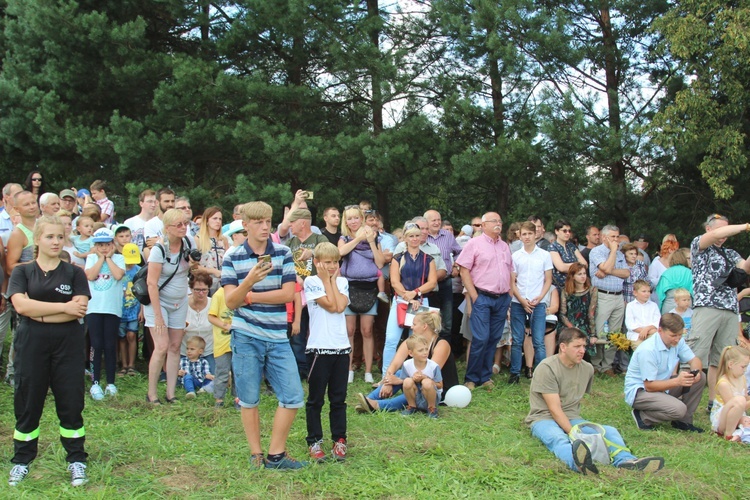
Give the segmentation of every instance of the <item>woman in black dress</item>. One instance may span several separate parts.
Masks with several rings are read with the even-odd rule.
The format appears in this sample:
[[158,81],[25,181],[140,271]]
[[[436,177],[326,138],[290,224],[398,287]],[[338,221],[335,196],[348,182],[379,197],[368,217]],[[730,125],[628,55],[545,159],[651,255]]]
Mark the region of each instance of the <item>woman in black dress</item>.
[[52,390],[60,423],[60,439],[67,453],[68,470],[71,474],[71,485],[78,486],[86,483],[86,454],[84,450],[85,434],[82,415],[85,389],[82,371],[85,361],[84,329],[82,323],[90,296],[88,282],[82,269],[60,260],[59,255],[65,241],[63,224],[58,217],[45,216],[37,220],[33,235],[36,257],[33,261],[16,267],[11,275],[7,294],[20,318],[16,331],[15,350],[15,382],[14,405],[16,421],[14,436],[14,455],[11,461],[14,465],[10,473],[9,484],[13,487],[26,477],[30,463],[36,457],[38,448],[39,423],[48,389]]

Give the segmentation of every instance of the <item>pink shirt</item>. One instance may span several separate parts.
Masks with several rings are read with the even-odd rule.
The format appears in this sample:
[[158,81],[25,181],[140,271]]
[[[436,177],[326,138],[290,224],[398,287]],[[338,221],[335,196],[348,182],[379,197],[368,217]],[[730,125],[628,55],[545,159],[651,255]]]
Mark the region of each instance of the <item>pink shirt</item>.
[[469,270],[474,286],[479,289],[495,294],[508,293],[510,289],[510,280],[512,268],[512,258],[509,246],[499,238],[495,240],[483,234],[475,238],[472,238],[465,246],[456,261],[457,264]]

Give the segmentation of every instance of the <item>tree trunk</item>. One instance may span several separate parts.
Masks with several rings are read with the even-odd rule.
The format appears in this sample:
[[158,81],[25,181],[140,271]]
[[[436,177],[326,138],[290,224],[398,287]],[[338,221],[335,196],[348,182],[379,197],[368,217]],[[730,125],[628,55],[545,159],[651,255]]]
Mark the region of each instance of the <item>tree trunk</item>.
[[[492,125],[493,133],[494,147],[499,148],[500,140],[504,135],[505,125],[505,109],[503,101],[502,86],[502,79],[497,58],[493,57],[491,53],[488,56],[489,72],[491,88],[491,94],[493,109],[493,121]],[[507,214],[509,203],[509,193],[508,180],[505,172],[497,171],[496,208],[501,215]]]

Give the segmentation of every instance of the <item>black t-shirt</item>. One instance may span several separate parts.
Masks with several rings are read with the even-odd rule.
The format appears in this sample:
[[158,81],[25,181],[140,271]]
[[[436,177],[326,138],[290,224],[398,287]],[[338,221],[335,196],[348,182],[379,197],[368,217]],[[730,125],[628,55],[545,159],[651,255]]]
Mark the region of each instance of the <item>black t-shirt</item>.
[[334,232],[336,233],[331,233],[325,228],[321,230],[322,235],[326,237],[329,241],[331,243],[335,245],[336,246],[338,246],[338,242],[341,236],[341,232],[339,231]]
[[[29,298],[45,302],[60,303],[67,303],[75,296],[91,296],[87,279],[82,269],[62,261],[54,270],[44,273],[35,261],[17,266],[13,271],[10,278],[7,294],[10,299],[16,294],[27,294]],[[50,327],[54,327],[58,324],[44,325]],[[29,273],[29,278],[25,277]],[[28,265],[29,269],[25,270]]]

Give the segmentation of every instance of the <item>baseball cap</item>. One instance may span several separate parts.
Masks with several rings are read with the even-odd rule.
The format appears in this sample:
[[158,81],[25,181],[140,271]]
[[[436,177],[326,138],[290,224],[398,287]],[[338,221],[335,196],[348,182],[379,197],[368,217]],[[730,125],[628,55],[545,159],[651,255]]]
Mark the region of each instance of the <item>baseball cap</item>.
[[73,190],[69,189],[63,189],[59,194],[60,199],[62,199],[66,197],[70,197],[74,199],[76,199],[76,194]]
[[105,228],[101,228],[94,233],[91,240],[95,243],[105,243],[113,241],[114,235],[111,230]]
[[77,193],[79,198],[83,197],[86,195],[90,196],[90,193],[88,189],[82,188],[83,189],[79,189]]
[[118,224],[113,227],[113,231],[115,235],[119,232],[125,230],[131,231],[129,230],[131,230],[127,225],[123,224]]
[[124,258],[125,264],[139,264],[141,260],[140,252],[137,245],[133,243],[129,243],[124,245],[122,250],[122,254]]
[[293,222],[300,219],[305,219],[312,220],[311,212],[306,209],[295,209],[291,214],[288,221]]
[[229,227],[225,233],[223,233],[225,237],[230,238],[234,234],[239,232],[244,231],[244,226],[243,228],[242,220],[235,220],[230,223]]
[[464,234],[468,236],[472,236],[473,234],[473,230],[472,226],[471,226],[467,224],[467,225],[462,226],[461,230]]

